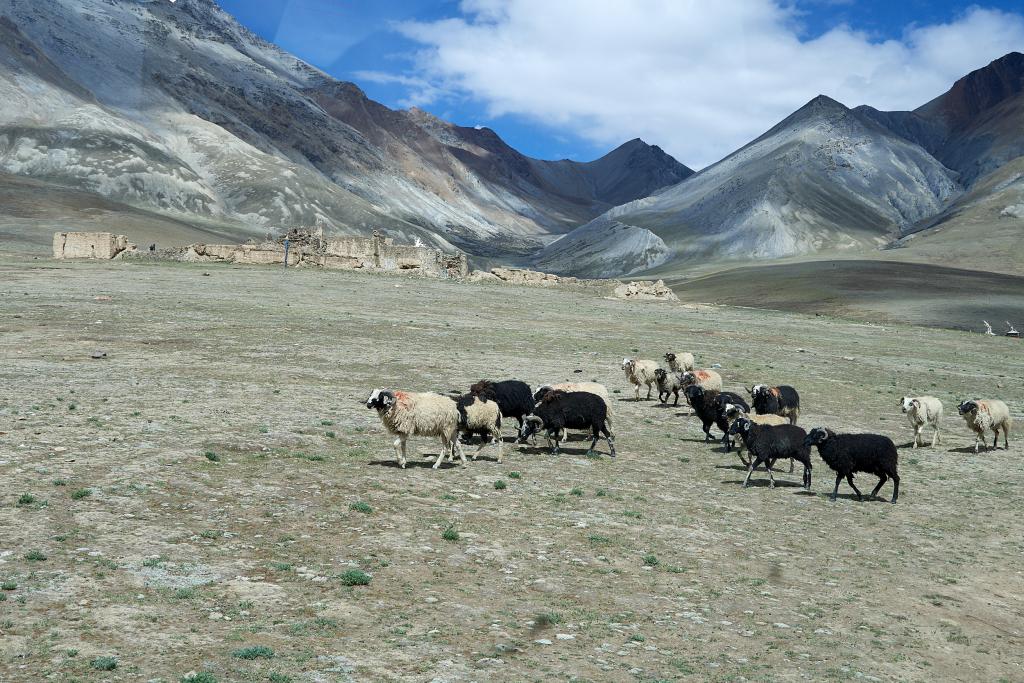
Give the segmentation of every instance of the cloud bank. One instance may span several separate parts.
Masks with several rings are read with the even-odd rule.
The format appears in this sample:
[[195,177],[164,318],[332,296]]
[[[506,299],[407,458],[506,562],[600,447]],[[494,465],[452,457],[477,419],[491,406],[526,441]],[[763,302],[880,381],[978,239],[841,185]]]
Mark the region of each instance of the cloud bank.
[[913,109],[946,90],[958,78],[1011,51],[1024,49],[1024,16],[973,6],[948,24],[907,26],[898,40],[880,40],[842,25],[812,39],[801,38],[800,16],[792,7],[769,0],[635,0],[619,3],[572,0],[462,0],[459,18],[399,24],[398,31],[421,45],[414,72],[402,75],[411,86],[408,100],[423,105],[452,97],[467,97],[484,104],[490,116],[519,115],[607,147],[638,136],[697,168],[710,164],[754,138],[820,92],[851,106],[866,104],[887,110]]

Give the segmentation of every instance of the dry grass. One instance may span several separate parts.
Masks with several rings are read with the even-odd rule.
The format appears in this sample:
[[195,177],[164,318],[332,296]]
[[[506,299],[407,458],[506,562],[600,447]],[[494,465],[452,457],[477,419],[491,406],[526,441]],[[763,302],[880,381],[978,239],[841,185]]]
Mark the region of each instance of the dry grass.
[[[883,328],[798,315],[611,301],[571,292],[277,269],[58,263],[0,263],[0,474],[3,484],[0,580],[14,584],[0,610],[0,680],[179,680],[191,671],[209,680],[748,680],[853,680],[1020,680],[1022,668],[1021,447],[973,455],[972,438],[954,414],[946,419],[944,447],[902,451],[900,504],[826,500],[833,479],[816,454],[812,494],[799,490],[800,473],[776,475],[780,488],[742,488],[739,459],[701,442],[697,422],[654,402],[616,403],[617,459],[583,457],[588,442],[573,441],[558,459],[532,447],[436,471],[420,456],[397,469],[389,439],[362,402],[373,386],[448,391],[484,377],[552,381],[593,378],[628,395],[618,362],[625,355],[659,359],[666,350],[693,350],[702,364],[719,363],[729,386],[760,381],[795,384],[803,393],[805,423],[880,431],[907,445],[911,437],[895,404],[903,393],[934,393],[955,413],[956,399],[975,394],[1005,398],[1019,417],[1024,403],[1020,342],[910,327]],[[421,454],[437,454],[435,442],[413,440]],[[117,662],[100,675],[93,662]]]

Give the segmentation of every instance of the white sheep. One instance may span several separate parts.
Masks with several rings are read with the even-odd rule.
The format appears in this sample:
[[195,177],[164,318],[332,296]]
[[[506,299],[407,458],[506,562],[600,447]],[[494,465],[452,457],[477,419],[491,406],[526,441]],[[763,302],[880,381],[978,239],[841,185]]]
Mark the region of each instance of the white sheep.
[[964,419],[969,428],[977,434],[974,449],[976,454],[979,449],[979,443],[984,443],[984,434],[987,429],[991,429],[995,434],[993,449],[997,448],[998,434],[1001,428],[1004,436],[1004,448],[1008,450],[1008,435],[1012,425],[1012,420],[1010,416],[1008,406],[1000,400],[978,400],[963,401],[958,407],[958,412]]
[[696,385],[701,387],[706,391],[722,391],[722,379],[720,375],[713,370],[698,369],[684,372],[681,378],[684,388],[691,385]]
[[435,436],[441,438],[442,450],[432,467],[437,470],[447,453],[458,453],[463,467],[467,466],[465,456],[458,441],[459,413],[455,401],[449,397],[429,392],[421,393],[375,389],[365,403],[367,408],[376,409],[381,421],[390,433],[397,435],[394,446],[400,467],[406,468],[406,441],[411,436]]
[[629,382],[633,385],[636,401],[640,401],[640,388],[643,384],[647,386],[647,401],[651,398],[652,387],[657,385],[656,369],[658,369],[658,365],[655,361],[624,358],[622,362],[622,368]]
[[904,396],[899,403],[903,413],[907,415],[908,420],[914,432],[913,449],[923,444],[923,430],[925,426],[932,426],[934,430],[931,446],[934,448],[941,441],[939,433],[941,419],[943,415],[943,406],[940,400],[930,396],[910,397]]
[[668,364],[669,369],[676,373],[685,372],[694,368],[695,359],[693,354],[688,352],[683,352],[678,354],[670,352],[665,354],[665,359]]
[[[501,434],[501,414],[499,405],[496,401],[484,399],[470,393],[460,397],[456,402],[460,418],[459,428],[462,433],[470,437],[475,434],[481,436],[481,444],[471,459],[475,461],[482,450],[489,443],[497,443],[497,462],[501,464],[503,455],[502,448],[503,442]],[[448,456],[450,461],[454,459],[454,453]]]

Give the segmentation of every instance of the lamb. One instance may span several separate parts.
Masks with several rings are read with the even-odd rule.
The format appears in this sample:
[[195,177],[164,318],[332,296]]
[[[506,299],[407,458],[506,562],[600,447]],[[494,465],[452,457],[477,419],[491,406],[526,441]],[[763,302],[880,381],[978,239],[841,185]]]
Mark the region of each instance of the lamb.
[[366,401],[367,409],[376,409],[381,422],[390,433],[397,435],[393,445],[401,468],[406,468],[406,441],[411,436],[437,436],[441,439],[442,449],[433,466],[436,470],[447,453],[458,453],[464,468],[467,460],[457,439],[460,419],[456,403],[452,398],[429,392],[421,393],[375,389]]
[[939,431],[939,424],[943,415],[943,406],[940,400],[930,396],[910,397],[904,396],[899,403],[903,413],[907,415],[908,420],[914,432],[913,448],[923,445],[922,432],[925,426],[931,425],[934,429],[932,443],[933,448],[940,442]]
[[[481,444],[472,458],[475,462],[479,454],[488,443],[496,443],[498,451],[497,462],[501,464],[503,455],[502,450],[503,443],[501,433],[501,411],[497,402],[468,392],[455,401],[460,418],[458,430],[468,437],[477,434],[481,436]],[[449,460],[454,459],[454,452],[449,456]]]
[[629,382],[633,385],[635,394],[635,400],[640,401],[640,389],[641,385],[647,385],[647,400],[651,399],[651,394],[652,386],[658,382],[655,374],[658,367],[656,361],[644,360],[636,360],[628,358],[624,358],[622,362],[622,368]]
[[[750,420],[753,424],[775,426],[786,424],[790,424],[788,418],[772,414],[766,415],[748,414],[741,406],[728,403],[724,405],[724,411],[727,423],[731,429],[732,424],[739,418],[745,418]],[[741,461],[744,466],[748,466],[750,464],[744,456],[744,452],[746,448],[745,441],[741,439],[737,449]],[[793,470],[793,461],[791,458],[790,463],[790,474]]]
[[774,488],[774,480],[771,467],[777,459],[788,458],[792,461],[799,461],[804,465],[803,476],[803,487],[809,490],[811,483],[811,469],[810,446],[805,443],[807,435],[803,429],[792,424],[772,425],[760,425],[745,417],[738,417],[729,428],[729,434],[738,434],[746,445],[751,454],[751,461],[743,486],[748,487],[751,474],[759,465],[764,464],[769,476],[769,488]]
[[793,387],[786,385],[771,387],[766,385],[758,384],[747,390],[752,399],[752,404],[756,413],[760,415],[769,414],[775,414],[788,417],[791,424],[796,424],[800,411],[800,398],[798,393]]
[[702,422],[704,432],[706,436],[705,441],[711,441],[710,428],[713,423],[723,432],[723,443],[727,452],[731,449],[731,445],[728,433],[729,428],[724,407],[730,404],[742,407],[745,411],[750,409],[740,396],[731,392],[721,392],[710,390],[704,390],[701,386],[691,385],[685,389],[685,395],[687,400],[693,408],[695,413]]
[[673,393],[675,397],[673,405],[678,405],[679,393],[682,388],[682,382],[680,374],[674,371],[667,371],[659,367],[655,372],[657,384],[659,389],[659,400],[665,405],[669,396]]
[[592,454],[599,437],[602,432],[608,441],[611,458],[616,456],[613,437],[607,418],[607,405],[596,394],[585,392],[575,392],[549,391],[535,407],[533,414],[527,417],[524,425],[519,432],[520,442],[536,434],[541,429],[545,430],[549,445],[554,441],[552,453],[557,456],[560,443],[567,438],[567,429],[591,430],[593,439],[587,454]]
[[510,380],[495,382],[482,380],[470,386],[470,393],[495,402],[498,404],[502,417],[515,418],[521,428],[524,422],[524,418],[532,412],[535,402],[529,385],[519,380]]
[[671,371],[675,373],[679,373],[693,369],[695,360],[692,353],[685,352],[677,354],[669,352],[664,357]]
[[816,445],[820,456],[824,461],[837,475],[834,489],[830,497],[832,501],[836,500],[839,485],[844,476],[856,495],[858,500],[862,500],[862,495],[853,482],[853,473],[860,472],[875,474],[880,480],[870,495],[874,498],[889,478],[893,480],[894,491],[891,501],[894,505],[898,499],[900,478],[898,474],[898,453],[895,445],[890,438],[875,434],[837,434],[831,430],[821,427],[816,427],[809,433],[804,442],[806,446]]
[[1008,435],[1012,425],[1012,420],[1007,406],[1003,401],[993,399],[985,400],[976,399],[961,402],[958,407],[958,412],[964,419],[967,425],[977,435],[973,450],[978,453],[980,443],[985,444],[984,434],[986,429],[991,429],[995,434],[992,448],[997,449],[999,430],[1003,430],[1004,442],[1004,449],[1008,450]]

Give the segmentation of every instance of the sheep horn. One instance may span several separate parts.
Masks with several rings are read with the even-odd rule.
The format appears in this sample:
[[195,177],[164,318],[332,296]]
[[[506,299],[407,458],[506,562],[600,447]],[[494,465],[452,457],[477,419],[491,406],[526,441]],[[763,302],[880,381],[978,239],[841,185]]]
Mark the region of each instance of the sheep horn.
[[543,424],[543,420],[539,417],[534,415],[530,415],[525,418],[525,422],[529,422],[534,423],[541,425]]

